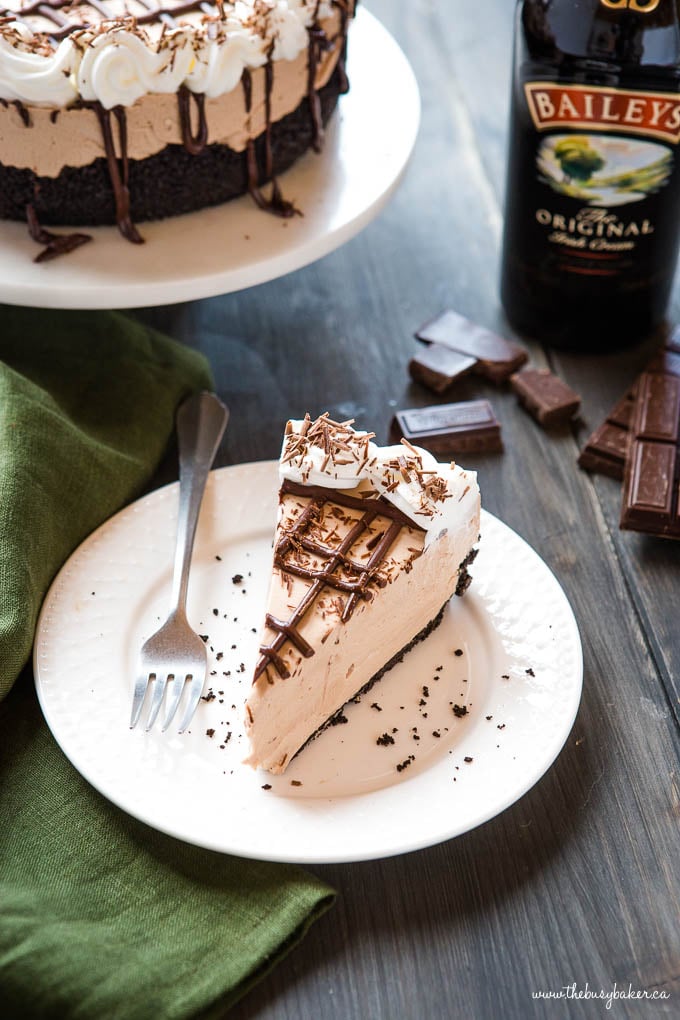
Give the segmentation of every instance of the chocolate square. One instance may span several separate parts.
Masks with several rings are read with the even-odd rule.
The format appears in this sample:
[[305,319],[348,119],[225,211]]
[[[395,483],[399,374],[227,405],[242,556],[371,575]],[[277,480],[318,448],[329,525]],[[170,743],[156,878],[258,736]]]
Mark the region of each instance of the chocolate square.
[[528,360],[528,352],[519,345],[500,336],[474,323],[453,310],[447,310],[421,327],[416,333],[417,338],[428,343],[439,344],[459,353],[476,359],[477,363],[475,371],[496,383],[504,381]]
[[413,444],[425,447],[434,453],[451,454],[493,452],[499,452],[503,449],[500,425],[489,402],[485,400],[475,400],[397,412],[392,425],[392,431],[395,438],[403,437]]
[[439,344],[430,344],[415,355],[409,363],[409,372],[413,380],[423,385],[434,392],[440,394],[446,391],[454,381],[469,373],[476,366],[476,359],[452,350]]
[[542,427],[549,428],[570,421],[578,410],[581,402],[580,397],[562,380],[547,369],[527,369],[512,376],[510,381],[520,403]]

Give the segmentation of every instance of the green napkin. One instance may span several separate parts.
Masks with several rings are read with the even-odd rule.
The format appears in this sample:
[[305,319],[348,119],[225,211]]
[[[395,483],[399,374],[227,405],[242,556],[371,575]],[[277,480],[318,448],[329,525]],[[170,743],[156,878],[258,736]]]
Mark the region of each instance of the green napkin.
[[[172,1018],[219,1015],[279,959],[332,902],[332,890],[296,868],[241,860],[188,847],[127,817],[93,791],[66,761],[42,721],[28,667],[0,708],[0,1016],[64,1020]],[[175,407],[188,392],[211,385],[204,358],[115,313],[62,313],[0,307],[0,696],[8,691],[29,656],[37,614],[47,586],[64,559],[87,534],[134,495],[149,480],[173,432]]]

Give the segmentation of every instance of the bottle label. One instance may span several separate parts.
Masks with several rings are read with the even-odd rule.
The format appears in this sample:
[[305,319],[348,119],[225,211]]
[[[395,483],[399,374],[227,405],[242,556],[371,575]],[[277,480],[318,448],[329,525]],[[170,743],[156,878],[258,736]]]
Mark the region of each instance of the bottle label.
[[680,140],[680,95],[563,84],[544,81],[525,83],[524,90],[535,132],[534,175],[543,197],[532,211],[534,227],[557,257],[562,271],[597,277],[617,275],[632,268],[631,257],[643,249],[647,250],[658,230],[661,197],[676,174],[676,148]]
[[676,144],[680,141],[680,95],[625,90],[544,82],[532,82],[524,85],[528,106],[535,128],[540,131],[558,127],[595,129],[601,131],[623,131],[627,134],[651,137]]

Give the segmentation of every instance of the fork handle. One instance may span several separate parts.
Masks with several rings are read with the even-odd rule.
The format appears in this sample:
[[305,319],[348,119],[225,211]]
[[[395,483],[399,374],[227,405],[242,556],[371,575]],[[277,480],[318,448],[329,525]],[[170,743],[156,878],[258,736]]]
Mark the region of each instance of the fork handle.
[[189,571],[199,513],[208,475],[229,418],[229,411],[213,392],[202,391],[191,396],[181,404],[177,413],[176,423],[179,449],[179,503],[173,586],[173,604],[178,612],[186,616],[186,605]]

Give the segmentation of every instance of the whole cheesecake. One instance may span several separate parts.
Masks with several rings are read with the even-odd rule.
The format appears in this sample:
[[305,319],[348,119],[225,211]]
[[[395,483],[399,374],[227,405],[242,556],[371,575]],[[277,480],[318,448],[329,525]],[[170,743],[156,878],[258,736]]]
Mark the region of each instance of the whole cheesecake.
[[351,422],[336,422],[326,416],[288,422],[280,460],[281,483],[271,582],[253,685],[245,705],[245,724],[250,743],[249,764],[280,774],[303,745],[330,722],[352,697],[366,690],[441,622],[445,606],[454,593],[462,595],[471,582],[467,568],[473,559],[480,526],[480,497],[475,474],[452,464],[440,464],[429,453],[404,441],[396,447],[378,447],[370,434],[353,430]]
[[129,241],[141,241],[135,222],[166,217],[221,203],[249,191],[259,206],[281,215],[292,215],[296,210],[281,194],[275,178],[309,148],[321,149],[325,124],[347,84],[344,66],[348,23],[354,12],[354,0],[237,0],[233,3],[196,0],[74,0],[5,0],[0,5],[0,217],[44,224],[117,224]]

